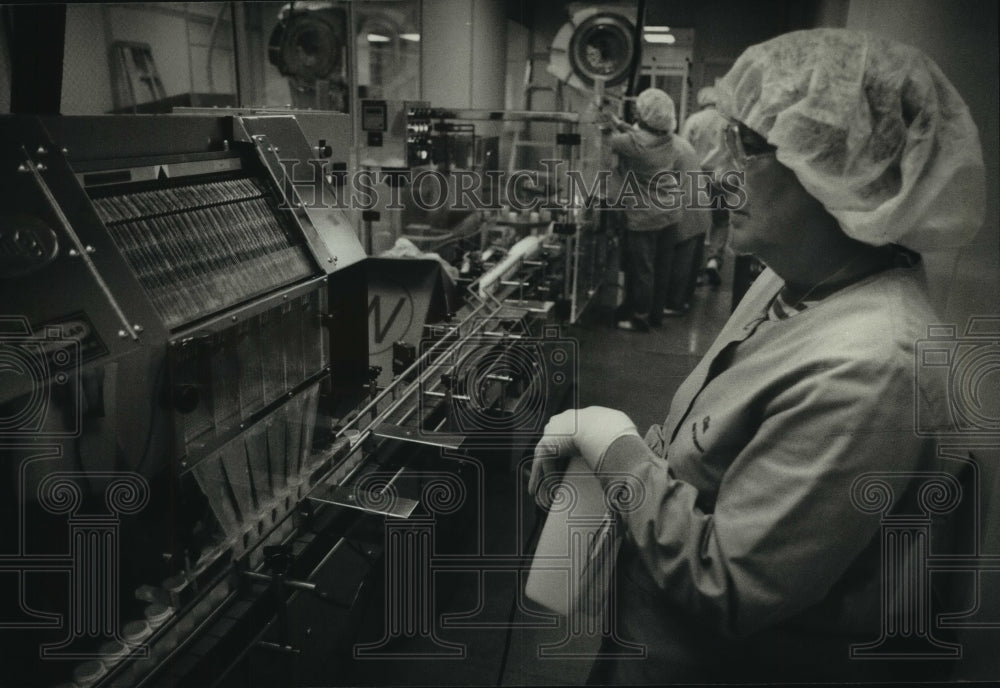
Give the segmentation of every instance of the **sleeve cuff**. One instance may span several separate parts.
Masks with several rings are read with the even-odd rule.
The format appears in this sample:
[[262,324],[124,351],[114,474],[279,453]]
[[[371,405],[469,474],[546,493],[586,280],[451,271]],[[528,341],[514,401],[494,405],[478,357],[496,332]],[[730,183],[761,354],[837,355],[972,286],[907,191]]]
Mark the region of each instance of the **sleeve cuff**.
[[626,434],[614,440],[605,452],[595,471],[602,483],[606,483],[605,474],[618,474],[623,473],[634,474],[637,466],[656,459],[657,455],[652,451],[638,434]]

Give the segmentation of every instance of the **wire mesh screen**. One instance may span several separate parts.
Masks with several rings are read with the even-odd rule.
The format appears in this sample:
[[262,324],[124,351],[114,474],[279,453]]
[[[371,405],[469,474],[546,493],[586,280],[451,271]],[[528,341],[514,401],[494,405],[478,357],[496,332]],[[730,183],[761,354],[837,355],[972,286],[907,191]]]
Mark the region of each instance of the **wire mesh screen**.
[[168,327],[173,328],[202,316],[213,313],[309,275],[312,268],[303,246],[294,243],[252,178],[231,180],[105,196],[94,200],[95,208]]

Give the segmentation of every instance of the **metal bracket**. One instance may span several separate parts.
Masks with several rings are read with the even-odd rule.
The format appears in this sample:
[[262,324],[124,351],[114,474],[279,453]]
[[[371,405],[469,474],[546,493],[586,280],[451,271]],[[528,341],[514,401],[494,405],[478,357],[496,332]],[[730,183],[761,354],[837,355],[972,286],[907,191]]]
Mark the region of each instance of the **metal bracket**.
[[[382,499],[380,495],[375,492],[370,499],[358,500],[358,490],[343,486],[334,486],[321,495],[313,495],[306,498],[311,502],[327,504],[359,510],[369,514],[376,514],[400,518],[409,518],[420,503],[415,500],[398,496],[391,499]],[[375,506],[384,502],[386,506],[382,508]]]
[[[137,342],[143,329],[140,325],[131,323],[98,270],[90,256],[95,251],[92,247],[84,245],[40,172],[49,168],[43,163],[34,161],[22,145],[21,150],[26,161],[18,167],[19,171],[30,173],[31,177],[42,194],[62,229],[69,237],[80,257],[105,297],[122,326],[118,333],[121,338],[130,338]],[[46,151],[40,147],[38,152],[43,155]]]
[[581,135],[578,133],[559,133],[556,137],[556,141],[557,145],[568,145],[572,146],[581,144]]
[[377,437],[456,450],[460,448],[467,438],[463,435],[431,432],[423,432],[389,423],[383,423],[372,432]]
[[526,300],[504,299],[504,304],[523,309],[529,312],[540,314],[548,314],[553,308],[556,303],[552,301]]

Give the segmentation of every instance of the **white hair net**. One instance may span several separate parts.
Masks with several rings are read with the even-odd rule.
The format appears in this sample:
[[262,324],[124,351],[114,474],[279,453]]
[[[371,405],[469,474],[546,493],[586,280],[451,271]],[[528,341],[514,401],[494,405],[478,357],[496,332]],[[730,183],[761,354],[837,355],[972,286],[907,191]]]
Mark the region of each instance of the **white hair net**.
[[696,101],[699,107],[704,107],[708,105],[714,105],[717,101],[716,89],[712,86],[705,86],[698,90]]
[[985,195],[984,165],[977,129],[962,98],[934,62],[915,48],[860,32],[840,29],[818,29],[788,33],[747,49],[717,86],[719,111],[763,135],[777,148],[777,159],[793,171],[806,190],[824,205],[850,237],[871,244],[898,243],[917,251],[960,247],[971,239],[984,221]]
[[636,111],[639,119],[653,129],[664,131],[673,131],[676,127],[676,121],[675,106],[670,96],[660,89],[651,88],[643,91],[636,97]]

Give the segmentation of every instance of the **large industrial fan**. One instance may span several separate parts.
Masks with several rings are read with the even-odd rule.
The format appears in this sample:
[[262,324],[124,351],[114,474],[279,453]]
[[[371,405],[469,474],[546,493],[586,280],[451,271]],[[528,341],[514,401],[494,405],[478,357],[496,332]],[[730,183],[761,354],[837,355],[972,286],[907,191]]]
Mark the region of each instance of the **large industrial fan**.
[[345,51],[348,45],[347,16],[346,10],[329,2],[293,2],[283,7],[278,16],[278,23],[273,30],[269,41],[268,52],[270,62],[290,81],[293,107],[341,111],[347,111],[348,91],[345,67]]
[[600,80],[606,88],[624,85],[628,80],[636,49],[634,22],[634,9],[629,15],[628,8],[613,6],[592,6],[571,11],[570,21],[563,25],[557,33],[551,44],[548,72],[564,83],[577,90],[590,92]]

